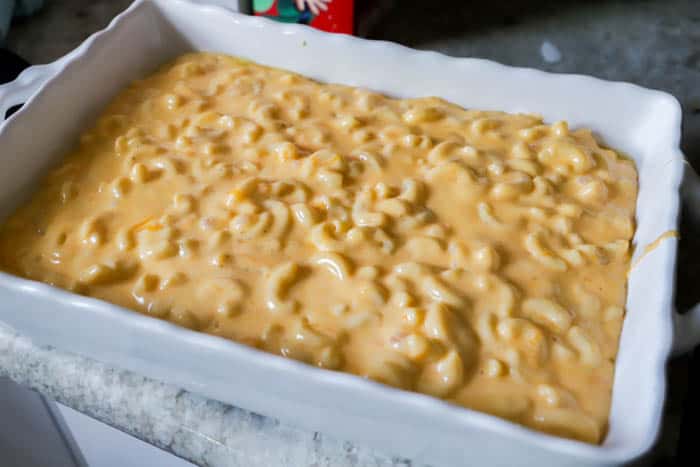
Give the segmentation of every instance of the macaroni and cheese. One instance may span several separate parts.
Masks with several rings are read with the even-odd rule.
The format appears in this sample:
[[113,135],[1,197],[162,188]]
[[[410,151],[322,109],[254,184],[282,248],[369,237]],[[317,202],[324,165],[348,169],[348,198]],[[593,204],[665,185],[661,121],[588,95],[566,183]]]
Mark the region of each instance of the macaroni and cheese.
[[316,82],[296,74],[221,55],[198,53],[185,55],[120,93],[59,167],[51,172],[33,198],[6,221],[0,231],[0,266],[14,274],[112,302],[185,327],[223,337],[324,368],[348,372],[400,388],[421,392],[547,432],[596,444],[606,432],[617,344],[623,318],[638,181],[633,163],[597,142],[590,130],[569,128],[565,121],[546,125],[539,116],[467,110],[437,98],[394,99],[363,89]]

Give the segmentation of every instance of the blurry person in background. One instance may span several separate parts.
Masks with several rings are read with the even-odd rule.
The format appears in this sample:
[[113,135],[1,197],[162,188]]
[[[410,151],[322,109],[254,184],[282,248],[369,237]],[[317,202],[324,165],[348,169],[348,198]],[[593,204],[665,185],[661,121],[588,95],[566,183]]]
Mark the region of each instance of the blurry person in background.
[[253,0],[253,12],[257,15],[273,17],[279,21],[290,23],[310,24],[314,17],[327,10],[329,4],[334,0]]

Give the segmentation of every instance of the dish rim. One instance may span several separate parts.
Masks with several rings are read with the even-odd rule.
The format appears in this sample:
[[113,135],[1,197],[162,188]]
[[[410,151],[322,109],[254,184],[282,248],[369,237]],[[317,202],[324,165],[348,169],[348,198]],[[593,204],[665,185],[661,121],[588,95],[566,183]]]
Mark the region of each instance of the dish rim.
[[[170,334],[175,338],[185,340],[194,346],[226,353],[227,357],[254,359],[267,368],[287,373],[301,371],[306,379],[316,384],[342,386],[357,391],[373,391],[381,398],[452,420],[453,425],[485,429],[492,433],[566,455],[589,459],[594,461],[625,462],[640,456],[650,449],[658,435],[667,386],[665,372],[672,345],[672,299],[675,288],[675,268],[677,241],[671,241],[664,260],[663,283],[664,309],[656,312],[667,313],[665,329],[660,329],[656,335],[660,339],[659,352],[651,357],[648,367],[660,385],[654,408],[653,427],[643,440],[633,445],[593,445],[540,432],[501,418],[463,407],[423,394],[396,389],[346,373],[319,369],[306,364],[251,348],[237,342],[180,327],[162,320],[140,314],[126,308],[96,299],[82,296],[39,282],[26,279],[0,271],[0,286],[14,291],[36,294],[77,307],[89,308],[91,312],[123,319],[128,327],[147,328],[158,334]],[[634,92],[650,99],[664,99],[673,107],[674,121],[667,126],[672,132],[663,138],[663,147],[668,146],[668,156],[676,158],[669,174],[676,179],[672,183],[675,201],[679,200],[679,190],[683,167],[680,143],[682,113],[679,102],[670,94],[626,82],[605,80],[581,74],[554,73],[526,67],[514,67],[485,59],[452,57],[438,52],[417,50],[393,42],[362,39],[343,34],[330,34],[296,24],[280,24],[269,19],[238,14],[215,5],[196,4],[186,0],[137,0],[108,24],[104,29],[93,34],[74,50],[58,61],[53,74],[25,103],[24,107],[0,125],[0,141],[6,129],[18,124],[18,117],[44,97],[46,88],[72,68],[79,69],[80,62],[95,49],[95,42],[109,40],[109,35],[116,25],[150,8],[162,15],[161,10],[185,6],[226,16],[237,26],[252,28],[277,28],[285,34],[304,36],[326,41],[364,43],[364,47],[382,48],[387,53],[405,55],[407,60],[430,62],[470,63],[499,72],[507,72],[512,80],[516,74],[533,75],[541,79],[569,79],[571,86],[593,84],[617,88],[617,92]],[[668,213],[674,225],[678,225],[678,202],[675,206],[671,206]],[[24,71],[17,80],[23,80]]]

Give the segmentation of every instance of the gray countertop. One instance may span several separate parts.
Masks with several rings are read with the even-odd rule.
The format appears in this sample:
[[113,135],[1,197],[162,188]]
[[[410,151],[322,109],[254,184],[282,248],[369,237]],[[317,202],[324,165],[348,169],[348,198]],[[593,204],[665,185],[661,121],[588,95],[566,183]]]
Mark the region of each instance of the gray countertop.
[[[489,58],[511,65],[534,67],[551,71],[583,73],[609,79],[629,81],[673,93],[684,107],[683,150],[691,163],[700,162],[700,9],[696,0],[608,1],[591,5],[576,1],[517,0],[482,3],[454,0],[435,2],[401,2],[375,26],[370,37],[396,41],[418,48],[439,50],[451,55]],[[36,345],[6,329],[0,328],[0,373],[91,416],[200,465],[248,467],[265,466],[411,466],[411,461],[394,459],[342,441],[306,431],[226,405],[126,371],[111,368],[99,362]],[[50,61],[69,51],[128,5],[130,0],[50,0],[39,15],[15,23],[8,38],[8,47],[35,64]],[[679,359],[670,364],[669,400],[662,435],[654,454],[659,464],[673,457],[678,437],[682,404],[688,377],[687,359]],[[692,285],[700,270],[700,240],[696,240],[696,226],[683,225],[680,249],[677,306],[685,309],[700,298]]]
[[346,467],[365,466],[388,467],[411,466],[411,462],[375,453],[370,450],[317,433],[309,432],[250,412],[199,396],[166,384],[86,358],[35,345],[26,338],[0,326],[0,375],[8,376],[19,384],[36,390],[50,398],[202,466],[231,467],[262,467],[283,466]]

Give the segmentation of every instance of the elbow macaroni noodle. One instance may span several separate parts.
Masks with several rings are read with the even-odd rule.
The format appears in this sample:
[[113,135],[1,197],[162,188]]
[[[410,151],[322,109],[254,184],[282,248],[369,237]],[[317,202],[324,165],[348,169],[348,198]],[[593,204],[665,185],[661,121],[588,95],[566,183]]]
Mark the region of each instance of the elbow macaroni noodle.
[[325,368],[353,373],[404,389],[418,391],[550,433],[594,443],[601,442],[606,430],[615,357],[623,316],[638,179],[633,163],[599,144],[588,129],[570,129],[564,121],[547,126],[538,116],[466,110],[437,98],[393,99],[362,89],[319,83],[295,74],[220,55],[188,54],[123,90],[29,202],[8,219],[0,230],[0,265],[10,272],[129,307],[143,313]]

